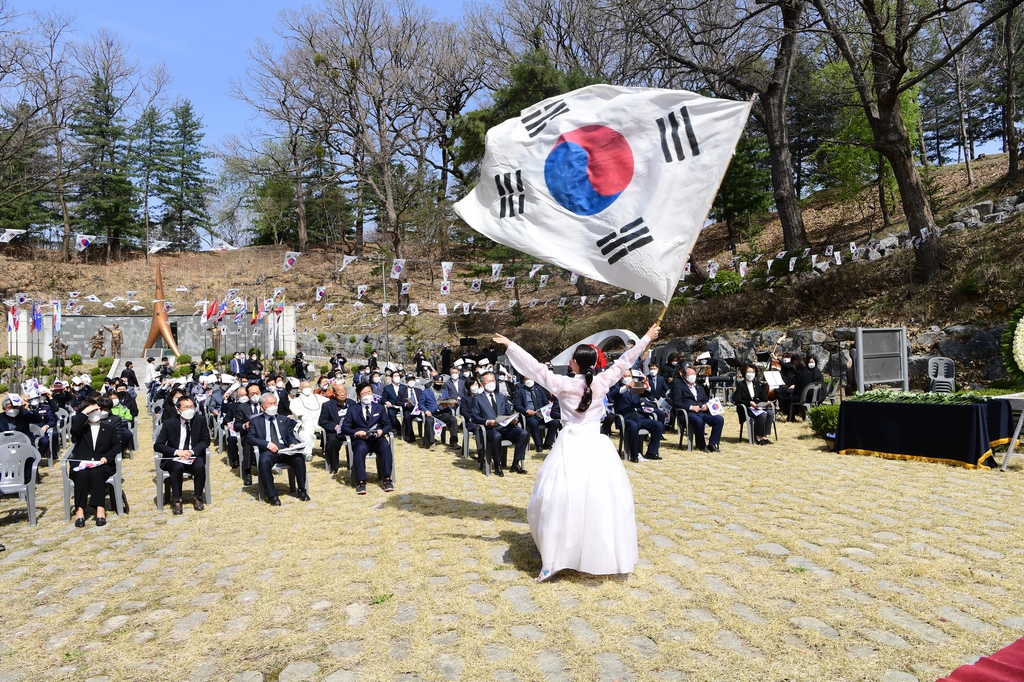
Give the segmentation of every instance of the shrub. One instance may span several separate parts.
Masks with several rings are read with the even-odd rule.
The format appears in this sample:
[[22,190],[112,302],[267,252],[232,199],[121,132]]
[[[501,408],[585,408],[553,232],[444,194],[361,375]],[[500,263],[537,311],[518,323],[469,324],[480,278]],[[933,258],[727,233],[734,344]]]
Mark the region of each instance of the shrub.
[[316,338],[319,343],[323,343],[324,342],[326,338],[326,334],[324,333],[317,333]]
[[55,358],[51,358],[47,361],[47,365],[51,367],[63,367],[65,363],[62,359],[53,357]]
[[840,405],[820,405],[810,409],[809,414],[810,424],[813,432],[820,437],[824,437],[828,434],[835,434],[837,429]]
[[104,383],[104,377],[94,377],[91,382],[92,389],[99,391],[103,387]]
[[966,274],[958,281],[953,284],[952,289],[953,293],[963,297],[971,297],[979,295],[982,292],[983,284],[981,276],[977,271],[973,270]]
[[325,351],[329,352],[333,352],[335,346],[333,342],[329,341],[324,344]]
[[183,354],[178,356],[175,362],[179,365],[185,366],[189,365],[192,361],[192,357],[187,354]]
[[354,335],[350,335],[349,340],[350,343],[355,343],[356,341],[356,336]]
[[97,366],[104,369],[109,371],[109,370],[113,363],[114,359],[111,357],[102,357],[97,360]]
[[[740,292],[742,279],[738,273],[732,270],[723,269],[718,271],[714,280],[709,280],[705,282],[702,292],[706,299],[716,298]],[[711,289],[717,285],[714,290]]]
[[173,371],[173,377],[177,378],[189,375],[189,369],[188,365],[178,365]]
[[295,377],[295,370],[293,366],[289,364],[283,365],[283,374],[288,377]]
[[0,393],[4,393],[8,392],[8,384],[0,384]]
[[210,362],[216,362],[217,358],[217,353],[216,349],[212,348],[207,348],[202,352],[201,357],[202,360]]
[[109,368],[105,370],[104,368],[100,367],[95,367],[90,370],[90,375],[95,378],[96,377],[106,377],[109,370]]
[[328,364],[324,364],[320,366],[320,371],[321,375],[327,375],[330,371],[330,365]]
[[221,356],[221,360],[222,362],[225,366],[229,366],[230,363],[233,358],[233,354],[225,354]]
[[372,353],[374,349],[373,350],[373,345],[370,343],[365,343],[363,351],[364,351],[364,355],[365,357],[369,357]]
[[276,360],[284,360],[286,356],[286,352],[282,350],[278,350],[273,352],[273,358]]
[[82,364],[83,360],[80,354],[75,353],[69,356],[69,360],[72,366],[77,366]]
[[0,357],[0,370],[10,369],[12,362],[10,357]]
[[989,386],[990,389],[1009,389],[1020,390],[1024,389],[1024,385],[1012,379],[999,379],[991,382]]
[[247,355],[251,356],[252,354],[256,354],[258,359],[262,359],[262,351],[258,348],[253,347],[255,348],[250,348],[247,354]]

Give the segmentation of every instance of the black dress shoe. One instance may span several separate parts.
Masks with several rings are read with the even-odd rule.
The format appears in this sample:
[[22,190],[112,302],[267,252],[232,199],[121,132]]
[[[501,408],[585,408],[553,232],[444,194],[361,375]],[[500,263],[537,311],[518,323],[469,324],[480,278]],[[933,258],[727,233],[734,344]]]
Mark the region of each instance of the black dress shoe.
[[632,463],[639,463],[639,458],[636,456],[628,456],[628,461]]
[[172,511],[173,515],[183,515],[183,506],[181,500],[177,500],[172,502]]
[[97,517],[96,520],[96,526],[97,526],[101,527],[106,525],[107,521],[105,516],[103,517]]
[[494,475],[495,475],[499,477],[504,477],[504,473],[502,469],[500,467],[496,467],[493,471]]
[[84,517],[80,518],[76,518],[75,521],[75,527],[78,528],[84,528],[86,523]]
[[310,501],[310,498],[308,494],[305,489],[300,489],[297,496],[300,501]]
[[520,474],[526,474],[528,473],[525,469],[521,464],[517,464],[512,466],[510,470],[515,473]]
[[662,460],[663,458],[658,454],[647,454],[644,459],[653,460]]
[[268,503],[272,506],[281,506],[282,504],[278,496],[274,496],[269,498],[268,499]]
[[245,475],[247,476],[243,476],[242,480],[243,482],[243,486],[249,486],[253,485],[252,479],[251,475]]
[[712,451],[717,453],[721,452],[720,448],[718,444],[715,444],[710,446],[711,450]]

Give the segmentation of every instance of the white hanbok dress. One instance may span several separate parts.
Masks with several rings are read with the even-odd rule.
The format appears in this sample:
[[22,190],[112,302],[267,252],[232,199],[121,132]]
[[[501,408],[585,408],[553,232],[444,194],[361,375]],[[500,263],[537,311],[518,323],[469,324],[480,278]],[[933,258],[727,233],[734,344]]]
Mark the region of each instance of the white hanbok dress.
[[593,377],[591,406],[583,414],[577,411],[585,386],[584,378],[556,375],[516,344],[509,345],[507,354],[511,362],[523,375],[534,379],[559,399],[563,427],[552,449],[539,469],[527,511],[527,517],[531,532],[542,558],[541,580],[565,568],[596,575],[631,573],[638,560],[638,546],[633,494],[624,466],[612,441],[599,430],[605,412],[604,398],[651,342],[646,336],[605,371]]
[[313,448],[317,440],[318,422],[321,411],[322,405],[327,402],[326,398],[317,394],[306,396],[300,394],[290,399],[290,408],[293,416],[298,422],[294,431],[296,435],[304,444],[304,453],[306,461],[311,461]]

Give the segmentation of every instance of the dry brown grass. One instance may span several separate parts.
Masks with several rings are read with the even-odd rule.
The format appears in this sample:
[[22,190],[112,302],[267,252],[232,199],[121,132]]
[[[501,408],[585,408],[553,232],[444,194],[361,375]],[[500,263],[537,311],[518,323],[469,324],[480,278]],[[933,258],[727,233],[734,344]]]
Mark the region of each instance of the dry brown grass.
[[[45,468],[39,496],[44,513],[34,529],[18,515],[1,520],[0,591],[3,595],[0,678],[79,680],[102,674],[113,680],[228,679],[244,671],[258,671],[271,681],[292,661],[311,660],[320,667],[315,680],[348,669],[333,679],[443,679],[441,662],[462,664],[460,679],[543,679],[541,652],[557,652],[566,662],[566,679],[603,680],[599,654],[615,654],[637,680],[659,680],[659,671],[681,671],[691,680],[877,680],[889,669],[931,680],[973,656],[992,652],[1019,636],[1021,611],[1024,583],[1020,466],[1006,474],[826,453],[804,424],[781,424],[778,445],[758,448],[736,442],[731,415],[721,456],[663,448],[664,461],[627,465],[637,502],[642,564],[628,577],[596,578],[570,573],[542,585],[532,583],[539,563],[524,517],[538,459],[532,456],[529,476],[486,477],[448,451],[429,452],[400,443],[397,457],[398,490],[389,496],[373,485],[365,498],[325,474],[318,456],[312,471],[310,504],[285,495],[281,509],[258,503],[216,455],[213,467],[214,504],[178,518],[153,508],[152,460],[146,451],[124,465],[132,512],[102,528],[76,529],[61,520],[59,478]],[[944,633],[949,642],[936,645],[884,618],[885,608],[897,608]],[[176,621],[197,612],[208,615],[184,643],[169,640]],[[792,617],[813,616],[836,630],[837,639],[794,626]],[[942,607],[953,607],[988,628],[975,633],[948,619]],[[884,630],[905,639],[906,647],[878,644],[865,636],[865,628]],[[597,634],[597,641],[581,641],[570,629],[573,619],[584,619]],[[761,653],[750,656],[723,647],[724,631]],[[528,624],[544,631],[537,642],[513,637],[512,628]],[[513,587],[538,607],[526,613],[504,594]],[[485,657],[486,645],[504,645],[511,653],[497,662]],[[829,575],[794,567],[795,556],[807,557]],[[763,620],[754,624],[738,615],[736,604],[745,604]],[[104,602],[100,615],[80,621],[88,605]],[[125,592],[106,592],[125,578],[136,582]],[[763,543],[778,543],[790,554],[776,557]],[[143,417],[142,442],[148,442],[149,420]],[[849,557],[848,547],[873,553]]]

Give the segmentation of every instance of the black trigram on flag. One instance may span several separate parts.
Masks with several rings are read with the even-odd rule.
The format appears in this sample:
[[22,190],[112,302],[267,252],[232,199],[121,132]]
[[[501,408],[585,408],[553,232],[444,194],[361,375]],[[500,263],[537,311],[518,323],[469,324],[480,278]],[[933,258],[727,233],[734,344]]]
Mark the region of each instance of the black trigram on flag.
[[645,219],[640,217],[620,229],[618,233],[612,232],[597,241],[597,246],[601,248],[601,252],[604,257],[613,252],[608,259],[609,265],[614,264],[630,252],[655,241],[649,234],[649,228],[643,224]]
[[518,213],[523,214],[525,206],[525,196],[521,170],[517,170],[514,174],[514,185],[513,183],[513,173],[496,174],[494,178],[501,201],[499,218],[515,217],[517,212],[516,204],[518,199]]
[[[685,156],[679,133],[680,124],[675,112],[668,112],[667,117],[663,117],[656,120],[659,130],[662,151],[666,162],[670,163],[676,160],[684,160]],[[696,156],[700,154],[699,145],[688,114],[687,108],[685,106],[680,109],[680,113],[692,155]],[[673,158],[669,143],[669,137],[675,153],[675,159]]]
[[529,137],[533,138],[537,135],[545,128],[548,121],[560,115],[569,111],[569,107],[559,100],[545,106],[542,110],[540,109],[520,119],[529,133]]

